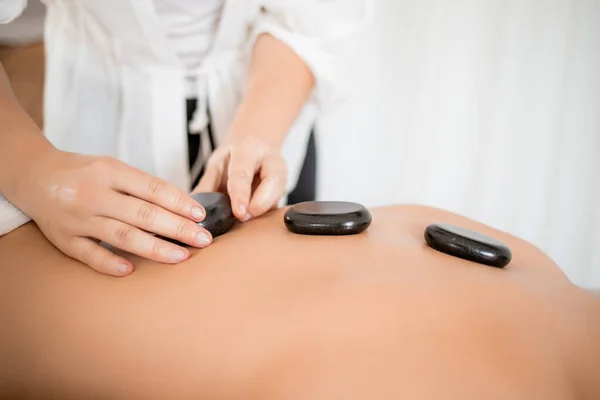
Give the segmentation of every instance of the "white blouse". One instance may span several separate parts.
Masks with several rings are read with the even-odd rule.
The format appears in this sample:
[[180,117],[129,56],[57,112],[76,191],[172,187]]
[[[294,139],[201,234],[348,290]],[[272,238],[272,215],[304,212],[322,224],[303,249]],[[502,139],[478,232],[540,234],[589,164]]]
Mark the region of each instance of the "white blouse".
[[[207,124],[207,111],[210,106],[211,123],[217,146],[222,141],[243,97],[253,43],[260,34],[269,33],[291,47],[310,67],[315,77],[315,87],[310,98],[286,136],[281,152],[288,165],[288,193],[295,187],[303,162],[310,133],[317,121],[317,115],[330,112],[353,85],[346,69],[356,64],[356,41],[361,39],[363,30],[371,21],[373,0],[224,0],[211,46],[206,55],[188,53],[186,44],[174,45],[173,32],[190,20],[165,18],[164,4],[156,8],[155,1],[123,0],[43,0],[47,7],[45,26],[46,70],[44,133],[58,149],[77,153],[112,156],[146,172],[165,179],[185,190],[189,190],[191,179],[188,163],[185,100],[190,94],[185,85],[193,78],[195,87],[191,92],[198,100],[198,108],[189,127],[192,132],[202,132]],[[26,4],[26,0],[1,0],[0,5],[0,21],[7,22],[16,17]]]
[[[175,53],[186,70],[191,71],[201,67],[203,61],[208,55],[217,32],[220,18],[224,6],[225,0],[153,0],[156,10],[165,27],[167,37],[173,47]],[[193,98],[197,95],[194,76],[186,78],[186,97]]]
[[3,0],[0,4],[0,23],[6,23],[10,22],[21,14],[27,4],[27,0],[8,0],[10,1]]

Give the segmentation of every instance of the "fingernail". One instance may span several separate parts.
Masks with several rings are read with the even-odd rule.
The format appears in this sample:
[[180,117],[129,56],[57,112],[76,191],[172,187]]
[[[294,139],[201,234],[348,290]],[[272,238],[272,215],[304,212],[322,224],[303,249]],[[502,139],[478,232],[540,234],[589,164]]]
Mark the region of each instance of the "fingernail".
[[253,216],[249,213],[246,213],[245,218],[244,216],[243,222],[249,221],[252,217]]
[[192,210],[192,214],[193,218],[197,220],[201,220],[204,216],[204,211],[199,207],[193,207]]
[[130,272],[131,266],[127,264],[123,263],[120,263],[117,267],[117,271],[121,274],[126,274]]
[[180,262],[184,260],[186,257],[185,252],[181,250],[177,249],[171,251],[171,259],[176,262]]
[[206,246],[208,246],[211,242],[211,237],[205,232],[201,232],[197,234],[196,239],[198,244],[203,247]]
[[243,215],[246,214],[246,209],[244,205],[242,204],[241,204],[238,206],[239,214]]

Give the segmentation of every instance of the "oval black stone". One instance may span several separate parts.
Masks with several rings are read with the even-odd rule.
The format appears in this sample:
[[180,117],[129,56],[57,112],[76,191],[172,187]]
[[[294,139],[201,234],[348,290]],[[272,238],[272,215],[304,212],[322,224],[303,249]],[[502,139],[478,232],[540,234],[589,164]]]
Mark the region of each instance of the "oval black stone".
[[502,268],[509,264],[512,258],[512,254],[510,250],[506,245],[499,241],[482,234],[449,224],[436,223],[428,226],[425,231],[425,242],[432,248],[443,253],[467,260],[494,267]]
[[327,201],[312,201],[297,204],[289,208],[284,215],[284,223],[288,230],[294,233],[309,235],[344,235],[357,234],[363,232],[370,226],[372,219],[371,215],[368,209],[360,204],[349,202]]
[[[197,224],[210,232],[213,238],[215,238],[228,232],[235,223],[236,219],[232,211],[230,197],[226,194],[215,192],[207,192],[190,195],[203,206],[206,212],[206,218]],[[169,238],[161,237],[162,239],[184,246],[188,245],[174,240]]]
[[203,206],[206,212],[206,218],[197,224],[209,231],[214,238],[228,232],[232,227],[236,220],[231,208],[231,201],[229,196],[225,194],[216,192],[208,192],[204,193],[198,193],[191,196]]

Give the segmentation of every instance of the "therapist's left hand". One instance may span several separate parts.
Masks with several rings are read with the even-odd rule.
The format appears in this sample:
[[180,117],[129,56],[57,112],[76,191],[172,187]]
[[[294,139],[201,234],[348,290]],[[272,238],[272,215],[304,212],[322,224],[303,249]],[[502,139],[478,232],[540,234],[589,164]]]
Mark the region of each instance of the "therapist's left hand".
[[276,207],[285,193],[287,180],[287,165],[280,153],[280,149],[264,140],[253,136],[246,136],[242,138],[222,145],[212,154],[207,163],[205,172],[198,185],[192,193],[205,192],[223,192],[230,195],[233,214],[242,222],[259,216]]

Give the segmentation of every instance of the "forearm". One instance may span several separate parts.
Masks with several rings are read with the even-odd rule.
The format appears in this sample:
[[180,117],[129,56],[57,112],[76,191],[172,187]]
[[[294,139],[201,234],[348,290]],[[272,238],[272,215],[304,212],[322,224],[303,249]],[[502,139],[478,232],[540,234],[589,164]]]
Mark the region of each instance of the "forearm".
[[12,89],[17,100],[25,112],[31,117],[38,127],[43,127],[43,106],[45,71],[45,63],[44,44],[42,42],[27,45],[14,47],[0,45],[0,60],[10,81]]
[[299,56],[290,48],[286,44],[267,34],[263,34],[258,39],[254,47],[249,80],[245,97],[238,109],[228,135],[228,140],[233,140],[241,138],[249,134],[264,140],[278,147],[282,144],[286,134],[306,102],[314,85],[314,78],[309,68]]
[[0,192],[10,199],[15,190],[15,185],[18,179],[30,164],[34,160],[43,152],[54,148],[42,134],[38,127],[17,102],[4,69],[0,63]]

